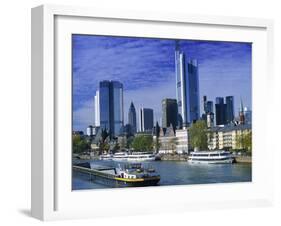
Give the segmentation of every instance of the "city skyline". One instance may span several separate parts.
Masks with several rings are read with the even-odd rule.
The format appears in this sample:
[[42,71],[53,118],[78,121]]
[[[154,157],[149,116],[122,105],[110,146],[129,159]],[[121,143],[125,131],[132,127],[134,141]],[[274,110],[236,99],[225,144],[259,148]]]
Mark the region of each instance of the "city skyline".
[[[154,124],[157,120],[161,124],[161,100],[167,98],[176,98],[175,58],[175,41],[162,39],[122,38],[99,36],[73,35],[73,130],[84,130],[87,126],[94,123],[94,97],[100,80],[117,80],[124,84],[124,112],[128,112],[131,101],[133,101],[137,111],[142,107],[146,108],[150,108],[154,110]],[[181,49],[186,55],[187,59],[194,58],[198,59],[199,65],[199,77],[200,115],[202,114],[203,108],[201,100],[203,95],[207,95],[209,100],[214,101],[216,97],[223,96],[234,96],[234,112],[237,117],[239,106],[238,100],[242,97],[244,105],[251,109],[251,45],[246,43],[211,42],[205,41],[193,41],[185,40],[180,42]],[[127,114],[125,113],[124,125],[128,122]]]

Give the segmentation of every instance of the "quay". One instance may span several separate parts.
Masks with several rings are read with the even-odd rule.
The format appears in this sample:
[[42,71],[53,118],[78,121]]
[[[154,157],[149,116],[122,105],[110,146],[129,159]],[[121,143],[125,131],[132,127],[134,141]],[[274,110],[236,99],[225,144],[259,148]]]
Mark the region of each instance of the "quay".
[[235,160],[234,163],[252,163],[252,157],[250,156],[235,156],[234,159]]

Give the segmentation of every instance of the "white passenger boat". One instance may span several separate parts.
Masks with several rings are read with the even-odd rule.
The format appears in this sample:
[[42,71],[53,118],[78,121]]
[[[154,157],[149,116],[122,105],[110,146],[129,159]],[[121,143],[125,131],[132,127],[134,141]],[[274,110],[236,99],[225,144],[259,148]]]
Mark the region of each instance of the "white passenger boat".
[[126,161],[128,157],[128,153],[124,152],[117,152],[112,156],[112,160],[117,161]]
[[111,154],[103,154],[99,156],[99,159],[102,160],[112,160],[113,155]]
[[[132,162],[147,161],[154,161],[156,159],[156,155],[154,153],[146,152],[133,152],[129,154],[125,152],[118,152],[116,153],[110,157],[111,160],[116,161],[128,161]],[[99,158],[104,160],[107,159],[107,155],[105,159],[103,155],[103,158]]]
[[233,161],[234,160],[230,152],[222,150],[216,150],[214,151],[200,151],[192,152],[189,157],[188,162],[191,163],[214,164],[229,163],[231,164]]
[[127,160],[130,161],[134,162],[143,161],[154,161],[156,157],[155,154],[148,152],[134,152],[132,153],[127,156]]

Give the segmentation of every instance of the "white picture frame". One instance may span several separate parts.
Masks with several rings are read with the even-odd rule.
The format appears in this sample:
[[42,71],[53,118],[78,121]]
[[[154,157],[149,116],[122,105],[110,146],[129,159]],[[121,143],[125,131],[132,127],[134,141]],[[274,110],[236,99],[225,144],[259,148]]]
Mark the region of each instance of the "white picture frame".
[[[139,214],[193,210],[198,209],[245,207],[271,205],[273,201],[273,179],[269,176],[273,170],[273,153],[264,151],[268,146],[267,136],[268,132],[267,123],[270,117],[268,113],[270,104],[266,100],[272,95],[273,77],[272,69],[273,55],[273,24],[272,20],[245,18],[189,15],[164,13],[121,11],[50,5],[44,5],[32,9],[32,187],[32,194],[31,209],[32,216],[42,220],[49,220]],[[69,35],[76,32],[101,34],[124,35],[142,37],[170,37],[192,39],[236,41],[247,41],[253,43],[253,107],[254,111],[253,120],[253,181],[249,183],[238,183],[155,187],[149,188],[116,189],[77,191],[71,191],[71,145],[70,141],[71,127],[71,69],[71,52],[69,46]],[[191,28],[188,38],[186,28]],[[144,29],[133,29],[139,26]]]

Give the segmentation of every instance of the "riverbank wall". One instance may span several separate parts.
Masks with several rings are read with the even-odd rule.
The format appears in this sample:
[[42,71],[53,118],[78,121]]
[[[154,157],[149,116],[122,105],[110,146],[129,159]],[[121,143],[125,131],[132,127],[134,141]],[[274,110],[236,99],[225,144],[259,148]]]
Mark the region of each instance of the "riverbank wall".
[[252,157],[250,156],[235,156],[235,162],[238,163],[252,163]]
[[161,160],[164,161],[187,161],[188,157],[188,155],[184,154],[164,154],[160,155]]

